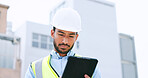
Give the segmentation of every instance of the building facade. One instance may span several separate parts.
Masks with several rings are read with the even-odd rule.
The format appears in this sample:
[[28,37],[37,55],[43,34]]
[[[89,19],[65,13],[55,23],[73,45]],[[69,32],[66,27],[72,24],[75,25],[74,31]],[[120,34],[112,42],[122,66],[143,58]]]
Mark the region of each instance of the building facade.
[[14,35],[14,32],[12,30],[12,22],[7,22],[6,34],[9,35]]
[[21,66],[20,68],[21,64],[21,61],[19,57],[19,52],[20,46],[19,41],[20,43],[20,38],[17,38],[13,36],[9,36],[4,34],[0,34],[0,78],[20,78],[20,74]]
[[[21,61],[19,57],[20,44],[19,45],[20,41],[20,38],[14,36],[12,32],[10,32],[9,31],[9,35],[6,35],[7,27],[7,11],[9,7],[10,6],[0,4],[0,78],[20,78],[21,65]],[[7,30],[10,31],[12,29],[12,25],[9,23],[8,22],[9,27],[8,25],[9,29]]]
[[[21,68],[21,78],[24,78],[25,76],[25,74],[30,63],[34,61],[49,55],[49,54],[53,49],[53,40],[50,35],[50,34],[52,27],[48,25],[45,25],[32,22],[26,21],[28,22],[26,22],[16,31],[15,35],[19,36],[21,39],[21,53],[20,57],[22,61]],[[76,45],[78,43],[77,41]],[[75,49],[75,46],[74,47]]]
[[134,37],[124,34],[119,34],[120,44],[121,59],[122,69],[122,77],[125,78],[138,78],[137,66],[136,57],[135,46],[134,41]]
[[62,7],[70,7],[78,11],[82,19],[82,32],[80,32],[80,35],[78,39],[79,41],[79,49],[77,52],[82,55],[93,57],[97,58],[99,61],[99,65],[101,72],[102,78],[122,78],[122,73],[121,60],[119,42],[119,38],[117,30],[116,19],[116,11],[115,6],[113,3],[103,0],[63,0],[63,3],[59,4],[61,7],[58,6],[54,11],[53,9],[53,13],[56,11]]
[[120,51],[119,42],[119,38],[117,30],[116,17],[116,9],[114,4],[104,0],[73,0],[73,8],[77,10],[80,14],[82,18],[82,33],[81,31],[79,39],[80,41],[80,54],[88,56],[96,57],[99,61],[99,65],[102,77],[103,78],[122,78],[121,63]]
[[[99,61],[99,65],[102,77],[103,78],[129,78],[132,76],[127,77],[122,75],[127,75],[122,72],[126,72],[126,68],[125,64],[123,67],[122,54],[120,48],[122,49],[120,46],[119,36],[117,31],[116,18],[116,11],[115,6],[114,4],[104,0],[63,0],[60,4],[53,9],[50,14],[50,22],[57,10],[61,8],[67,7],[71,7],[78,11],[80,14],[82,18],[82,32],[79,33],[79,37],[78,40],[75,45],[73,51],[81,55],[93,57],[97,58]],[[46,56],[50,54],[49,53],[53,48],[53,41],[50,35],[50,31],[52,28],[52,26],[35,23],[27,21],[16,31],[15,35],[20,37],[21,39],[21,52],[20,57],[22,61],[21,68],[21,78],[24,78],[27,68],[31,62],[38,59]]]
[[0,33],[4,33],[5,34],[6,33],[7,21],[7,11],[9,7],[10,6],[0,4]]
[[26,22],[16,31],[15,35],[19,36],[21,39],[21,54],[20,56],[22,61],[21,70],[22,68],[21,73],[21,78],[24,78],[26,71],[28,67],[31,62],[44,57],[49,55],[49,54],[53,49],[53,40],[50,35],[50,34],[52,27],[48,25],[45,25],[32,22],[26,21],[28,22]]

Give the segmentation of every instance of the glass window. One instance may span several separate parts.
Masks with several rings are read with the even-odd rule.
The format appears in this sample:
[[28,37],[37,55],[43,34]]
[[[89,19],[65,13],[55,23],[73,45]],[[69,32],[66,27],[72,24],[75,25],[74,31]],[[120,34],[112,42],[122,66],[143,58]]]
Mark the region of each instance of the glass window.
[[43,35],[41,35],[41,42],[46,43],[47,43],[47,36]]
[[131,64],[122,64],[123,72],[123,78],[137,78],[136,71],[136,70],[135,67],[136,69],[135,65]]
[[41,43],[41,48],[46,49],[47,49],[47,44],[45,43]]
[[131,39],[120,39],[121,51],[122,60],[125,60],[134,62],[135,60],[134,53],[134,49],[133,44]]
[[4,60],[6,61],[3,61],[4,67],[7,68],[13,68],[13,57],[11,57],[7,56],[7,58],[6,56]]
[[1,43],[0,48],[1,48],[0,53],[0,68],[13,68],[14,64],[14,45],[9,41],[0,41],[0,45]]
[[39,35],[35,33],[33,33],[33,38],[34,40],[38,40],[39,39]]
[[33,47],[37,47],[38,48],[39,47],[39,43],[35,41],[33,41],[32,44]]
[[49,36],[41,34],[33,33],[32,46],[38,48],[45,49],[50,50],[48,49],[52,50],[53,49],[53,45],[51,44],[53,44],[53,40],[51,36]]
[[0,58],[0,67],[4,67],[4,56],[1,55]]
[[121,53],[122,67],[123,78],[138,78],[137,73],[136,59],[134,58],[136,58],[135,55],[134,41],[133,37],[128,36],[123,34],[120,34],[120,47]]

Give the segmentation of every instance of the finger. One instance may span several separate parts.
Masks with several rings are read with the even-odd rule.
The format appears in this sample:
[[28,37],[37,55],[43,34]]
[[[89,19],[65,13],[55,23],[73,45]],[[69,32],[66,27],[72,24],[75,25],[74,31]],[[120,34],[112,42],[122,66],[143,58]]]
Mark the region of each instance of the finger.
[[86,74],[83,76],[86,78],[91,78]]

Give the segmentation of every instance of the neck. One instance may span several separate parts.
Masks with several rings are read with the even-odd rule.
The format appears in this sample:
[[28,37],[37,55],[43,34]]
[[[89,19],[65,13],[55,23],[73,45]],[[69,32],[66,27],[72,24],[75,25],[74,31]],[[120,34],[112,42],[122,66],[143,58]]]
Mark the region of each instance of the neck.
[[63,54],[59,53],[59,55],[63,57],[66,56],[67,56],[67,54]]
[[56,49],[55,49],[54,49],[59,55],[63,57],[66,56],[68,55],[66,54],[59,53]]

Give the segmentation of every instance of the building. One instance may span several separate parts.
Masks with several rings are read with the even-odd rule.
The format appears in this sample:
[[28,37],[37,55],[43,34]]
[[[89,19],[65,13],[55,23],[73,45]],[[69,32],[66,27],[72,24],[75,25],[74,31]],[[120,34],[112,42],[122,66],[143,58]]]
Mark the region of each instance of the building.
[[0,4],[0,33],[4,33],[5,34],[6,33],[7,21],[7,11],[9,7],[10,6]]
[[[82,32],[80,32],[80,35],[78,39],[73,50],[74,51],[79,54],[86,56],[94,57],[100,60],[99,65],[101,72],[103,78],[122,78],[122,73],[121,60],[119,42],[119,36],[117,31],[116,20],[116,13],[114,4],[107,1],[97,0],[62,0],[64,1],[59,4],[59,6],[55,7],[50,14],[52,16],[48,19],[52,19],[53,16],[56,11],[61,8],[66,7],[71,7],[77,10],[80,14],[82,18]],[[21,55],[22,63],[21,68],[22,66],[21,74],[21,78],[24,78],[28,65],[33,61],[42,57],[47,56],[53,47],[52,46],[52,40],[50,36],[50,31],[51,27],[47,25],[37,24],[39,23],[25,22],[16,33],[16,35],[20,37],[22,42],[21,43]]]
[[[0,4],[0,78],[20,78],[21,62],[19,55],[20,54],[19,49],[20,51],[20,38],[16,37],[12,35],[12,32],[9,33],[9,35],[6,35],[7,27],[7,11],[9,7],[9,6],[4,5]],[[9,32],[11,28],[12,30],[12,26],[9,22],[8,24],[10,26],[8,26],[9,28],[8,30]]]
[[[93,57],[99,59],[99,65],[101,72],[102,78],[135,78],[132,76],[130,76],[124,73],[129,70],[125,70],[129,67],[127,66],[126,66],[127,60],[123,62],[122,50],[122,46],[120,46],[121,42],[117,31],[116,18],[116,11],[115,6],[114,4],[104,0],[64,0],[52,10],[50,14],[51,17],[49,19],[51,20],[58,9],[66,7],[71,7],[77,10],[80,14],[82,18],[82,32],[80,32],[80,35],[74,47],[73,51],[81,55]],[[24,78],[27,68],[31,62],[38,59],[48,55],[51,50],[53,49],[53,45],[52,41],[53,41],[50,35],[51,26],[48,25],[44,25],[27,21],[16,31],[15,35],[20,37],[21,39],[21,52],[20,57],[22,61],[21,68],[21,78]],[[132,75],[133,73],[128,72]]]
[[9,35],[14,35],[14,32],[12,30],[12,22],[7,22],[6,34]]
[[122,78],[121,65],[120,55],[119,38],[117,30],[116,17],[116,9],[114,4],[104,0],[73,0],[73,8],[77,10],[80,14],[82,18],[82,27],[83,29],[81,33],[80,34],[79,41],[80,39],[80,49],[79,53],[83,55],[95,57],[99,59],[99,65],[101,72],[102,78]]
[[119,34],[120,44],[120,46],[121,50],[120,48],[121,56],[122,70],[122,77],[125,78],[138,78],[137,67],[136,57],[135,50],[134,37],[124,34]]
[[[57,9],[55,6],[55,11],[53,8],[53,13],[62,7],[67,7],[68,6],[73,8],[79,12],[82,18],[82,32],[80,32],[79,41],[79,49],[77,52],[82,55],[94,57],[100,60],[99,63],[100,71],[101,69],[102,78],[122,78],[122,73],[121,60],[119,42],[119,38],[117,30],[116,19],[116,11],[115,6],[113,3],[103,0],[63,0],[60,5],[61,7],[57,6]],[[51,13],[51,15],[55,15],[53,14]]]
[[[27,68],[31,62],[45,56],[49,54],[50,49],[46,49],[51,47],[47,46],[49,47],[45,46],[47,42],[47,37],[48,37],[50,30],[49,32],[49,27],[46,25],[44,25],[36,23],[28,22],[28,21],[22,25],[15,33],[15,35],[19,36],[21,39],[21,52],[20,57],[22,61],[21,68],[21,78],[24,78],[25,77],[25,73],[27,69]],[[45,39],[46,41],[44,41]]]
[[13,36],[9,36],[4,34],[0,34],[0,78],[20,78],[20,74],[21,66],[20,68],[21,64],[21,61],[19,57],[20,44],[19,41],[20,43],[20,38],[15,37]]
[[28,67],[31,62],[46,56],[50,54],[49,53],[52,49],[53,51],[53,41],[50,35],[50,30],[52,29],[51,26],[47,25],[40,24],[32,22],[26,21],[15,33],[15,35],[19,36],[21,39],[21,53],[20,57],[22,61],[21,68],[21,78],[24,78],[26,71]]

